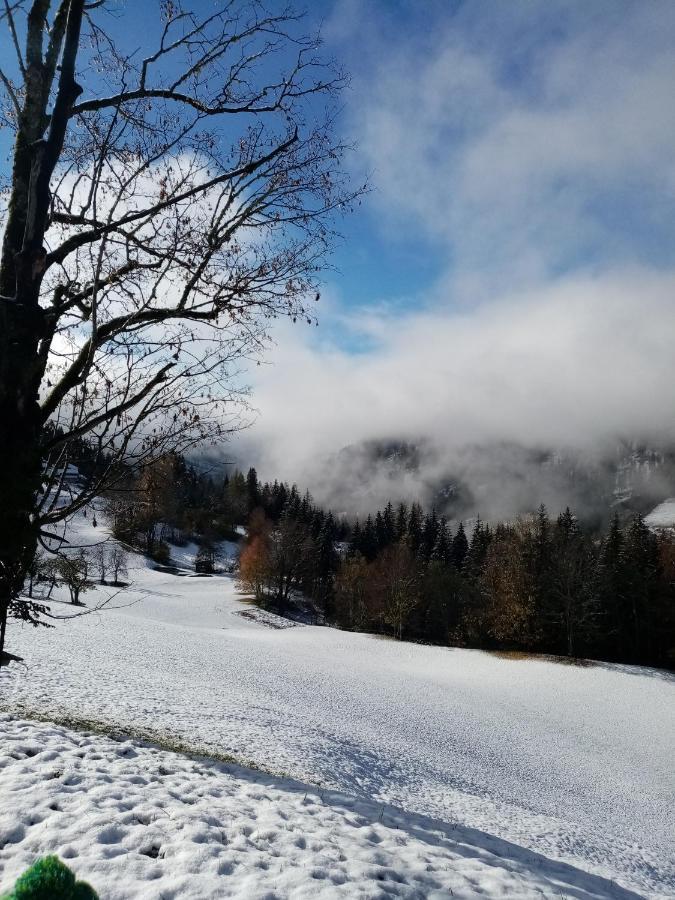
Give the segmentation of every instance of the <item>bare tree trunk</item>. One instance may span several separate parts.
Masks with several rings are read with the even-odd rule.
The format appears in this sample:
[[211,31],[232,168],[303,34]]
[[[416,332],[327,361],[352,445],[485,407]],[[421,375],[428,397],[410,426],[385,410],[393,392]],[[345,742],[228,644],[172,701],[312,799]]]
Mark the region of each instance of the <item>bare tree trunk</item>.
[[[3,640],[9,603],[18,596],[37,547],[37,528],[33,514],[36,495],[40,487],[42,419],[38,399],[44,365],[38,355],[38,343],[45,333],[45,315],[38,302],[46,256],[43,244],[49,217],[51,176],[61,153],[70,109],[81,90],[73,78],[85,0],[71,0],[60,5],[59,12],[65,26],[65,38],[58,89],[51,117],[46,113],[56,60],[49,55],[59,48],[64,32],[55,32],[46,57],[42,46],[50,0],[34,0],[29,16],[26,55],[26,92],[14,148],[13,179],[0,265],[0,420],[4,432],[0,448],[0,495],[3,511],[0,527],[0,595],[3,607]],[[49,124],[48,138],[42,137]]]
[[0,659],[2,658],[4,651],[6,629],[9,601],[9,597],[4,596],[0,596]]
[[574,657],[574,629],[572,612],[568,611],[567,618],[567,657]]

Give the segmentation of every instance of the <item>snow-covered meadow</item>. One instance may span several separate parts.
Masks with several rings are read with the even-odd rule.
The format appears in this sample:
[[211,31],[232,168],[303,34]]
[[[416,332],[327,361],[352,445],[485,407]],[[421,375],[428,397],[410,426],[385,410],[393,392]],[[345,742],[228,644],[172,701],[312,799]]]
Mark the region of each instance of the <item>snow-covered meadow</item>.
[[[104,897],[161,897],[444,896],[667,897],[675,895],[675,783],[673,774],[675,679],[666,673],[615,666],[565,666],[546,661],[506,659],[475,651],[419,646],[278,620],[241,601],[232,577],[182,577],[155,571],[135,556],[130,589],[116,596],[106,611],[61,622],[56,630],[12,629],[9,648],[25,660],[0,672],[1,740],[2,744],[0,890],[37,851],[75,849],[78,875],[98,883]],[[57,720],[77,718],[235,758],[272,774],[188,758],[162,750],[20,721],[32,714]],[[83,598],[91,606],[112,588],[100,588]],[[143,848],[159,846],[157,858]]]
[[634,894],[480,832],[403,813],[373,803],[229,765],[191,758],[137,744],[1,716],[0,723],[7,746],[1,760],[0,866],[10,881],[39,854],[56,851],[81,877],[92,881],[106,900],[237,897],[264,900],[323,897],[374,898],[520,897],[635,898]]

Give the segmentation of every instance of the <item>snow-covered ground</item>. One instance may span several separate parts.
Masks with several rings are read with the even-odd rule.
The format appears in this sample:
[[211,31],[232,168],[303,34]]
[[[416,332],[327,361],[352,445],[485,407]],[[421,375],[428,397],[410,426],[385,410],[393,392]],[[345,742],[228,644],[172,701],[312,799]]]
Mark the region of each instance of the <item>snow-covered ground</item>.
[[[304,833],[307,848],[315,841],[324,863],[296,855],[283,831],[277,861],[264,857],[270,869],[255,873],[255,890],[237,882],[238,896],[406,896],[467,896],[532,896],[675,897],[675,777],[675,677],[658,671],[605,665],[579,667],[532,660],[510,660],[478,652],[419,646],[310,626],[274,628],[274,619],[241,602],[231,577],[178,577],[152,570],[136,557],[132,588],[114,599],[115,609],[65,621],[52,631],[11,627],[9,648],[26,659],[0,673],[0,707],[14,715],[73,716],[159,736],[248,761],[273,772],[353,797],[369,827],[396,825],[407,849],[398,854],[394,832],[368,846],[351,830],[349,801],[326,799],[325,819],[311,818],[321,834]],[[164,791],[196,797],[199,766],[177,756],[167,770],[181,770],[185,788],[150,781],[152,751],[135,749],[138,756],[124,762],[139,788],[106,784],[106,764],[88,767],[89,751],[75,764],[77,740],[115,758],[114,745],[49,728],[26,725],[25,741],[65,747],[49,764],[62,770],[72,762],[94,781],[80,796],[93,830],[107,820],[122,836],[109,844],[81,836],[82,878],[137,846],[143,825],[131,826],[133,811]],[[224,828],[222,820],[254,819],[260,812],[247,792],[274,793],[274,831],[287,803],[301,831],[311,825],[295,785],[238,770],[236,786],[212,763],[218,773],[218,798],[207,797],[200,808],[210,819],[197,826],[193,807],[173,813],[168,837],[182,847],[182,829]],[[337,884],[345,867],[333,852],[399,873],[407,882],[349,875],[344,888]],[[430,849],[444,856],[456,882],[436,875],[437,885],[414,880],[413,872]],[[143,880],[145,871],[176,879],[182,863],[134,858],[131,877]],[[228,896],[224,882],[221,892],[171,893],[156,886],[108,896]],[[13,770],[28,792],[37,756],[3,769],[1,784]],[[289,852],[288,868],[303,868],[305,883],[285,881],[281,868]],[[196,869],[200,848],[182,848],[175,858]],[[203,849],[213,876],[226,845]],[[56,824],[36,827],[33,849],[43,848],[40,828],[55,841]],[[16,740],[18,724],[4,720],[0,740]],[[468,876],[458,858],[474,858],[480,871]],[[83,597],[91,605],[112,588],[101,588]],[[457,834],[472,851],[451,849]],[[400,814],[397,810],[433,818],[435,824]],[[34,832],[25,825],[20,854]],[[312,878],[314,865],[328,877]],[[0,860],[14,859],[6,846]],[[243,865],[254,867],[255,853]]]
[[[67,861],[79,877],[89,880],[106,900],[128,900],[132,898],[191,900],[231,897],[253,900],[290,898],[403,898],[546,897],[604,898],[612,888],[606,882],[471,830],[400,813],[365,801],[229,765],[194,759],[154,748],[0,715],[5,752],[0,759],[0,864],[7,885],[40,854],[54,851]],[[636,895],[617,889],[611,896],[627,899]]]
[[675,498],[669,498],[658,505],[645,517],[645,521],[648,526],[655,529],[664,528],[675,528]]
[[[169,543],[171,563],[178,567],[194,571],[196,557],[200,546],[193,542],[188,542],[182,546]],[[238,559],[239,546],[233,541],[221,541],[216,543],[214,547],[216,558],[216,568],[222,568],[229,570],[230,566]]]

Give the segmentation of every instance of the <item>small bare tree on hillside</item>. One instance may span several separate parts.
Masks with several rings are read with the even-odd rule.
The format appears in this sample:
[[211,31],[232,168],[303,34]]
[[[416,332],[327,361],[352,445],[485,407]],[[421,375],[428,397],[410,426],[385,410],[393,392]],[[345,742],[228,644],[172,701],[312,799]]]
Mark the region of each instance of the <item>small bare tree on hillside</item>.
[[104,543],[94,546],[91,552],[92,560],[98,570],[99,582],[101,585],[105,585],[107,571],[109,566],[109,552],[107,547]]
[[119,585],[122,579],[128,578],[128,555],[124,549],[115,543],[110,550],[108,562],[113,579],[113,585]]
[[68,587],[71,603],[75,605],[81,605],[80,595],[94,586],[90,576],[90,567],[91,561],[86,551],[80,551],[77,555],[59,556],[56,561],[56,570],[59,580]]

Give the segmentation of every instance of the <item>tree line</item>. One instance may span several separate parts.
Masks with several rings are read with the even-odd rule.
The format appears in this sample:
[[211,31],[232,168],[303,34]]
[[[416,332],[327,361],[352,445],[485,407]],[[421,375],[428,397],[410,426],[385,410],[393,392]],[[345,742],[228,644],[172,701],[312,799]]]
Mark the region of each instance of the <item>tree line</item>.
[[241,557],[240,579],[260,601],[285,611],[295,591],[311,599],[323,618],[345,628],[437,644],[537,653],[672,667],[675,663],[675,536],[669,532],[653,533],[639,514],[622,526],[616,514],[606,532],[587,532],[569,508],[553,519],[542,505],[537,514],[493,527],[477,519],[469,536],[461,522],[453,532],[448,522],[433,511],[426,515],[418,503],[389,505],[350,527],[315,509],[307,495],[301,500],[296,490],[276,521],[262,503],[251,509],[248,541]]
[[672,667],[675,663],[675,535],[667,531],[653,533],[639,514],[623,524],[616,514],[605,531],[585,527],[569,509],[552,518],[543,505],[536,514],[494,526],[477,519],[467,531],[461,522],[454,528],[434,511],[426,513],[418,503],[390,504],[361,521],[340,520],[314,503],[309,493],[281,481],[261,482],[254,468],[221,476],[199,471],[178,454],[170,454],[128,478],[106,501],[115,536],[161,562],[169,561],[169,545],[192,540],[199,544],[198,563],[205,572],[217,567],[217,541],[238,538],[237,526],[246,525],[247,535],[240,553],[239,582],[260,604],[286,615],[294,606],[309,606],[316,619],[347,629],[386,634],[399,638],[436,644],[539,653]]

